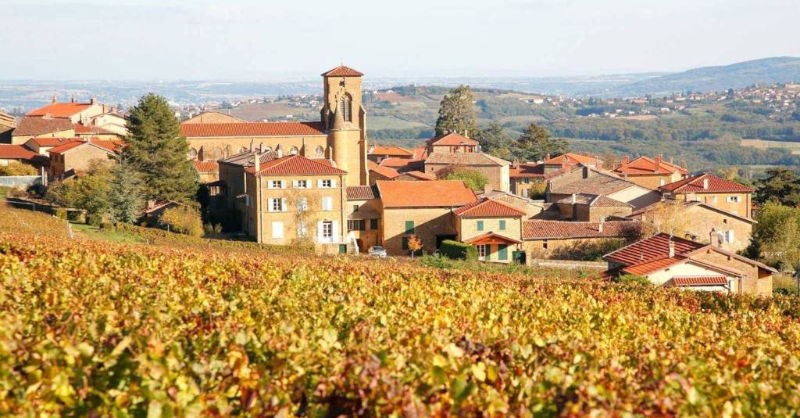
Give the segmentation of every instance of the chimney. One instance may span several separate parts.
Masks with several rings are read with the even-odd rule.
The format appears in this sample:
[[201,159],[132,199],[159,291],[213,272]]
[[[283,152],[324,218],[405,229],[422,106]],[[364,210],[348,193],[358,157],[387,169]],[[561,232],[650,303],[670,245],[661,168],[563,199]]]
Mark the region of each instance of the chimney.
[[545,161],[550,159],[551,158],[549,153],[548,152],[545,156]]
[[703,179],[703,188],[704,190],[708,190],[709,188],[709,180],[707,177]]
[[487,183],[484,186],[484,195],[488,195],[489,193],[493,191],[493,188],[491,184]]
[[261,167],[260,162],[260,154],[258,153],[254,153],[254,168],[256,173],[258,173],[259,172]]
[[282,158],[283,155],[283,151],[281,145],[279,144],[275,149],[276,157],[278,158]]
[[604,224],[605,218],[600,218],[598,225],[598,232],[602,233],[604,229]]
[[662,161],[662,154],[660,154],[656,156],[655,160],[656,168],[661,165]]
[[624,166],[628,164],[629,162],[629,157],[626,155],[625,155],[622,160],[622,165]]
[[97,99],[94,97],[93,96],[90,100],[90,104],[93,105],[97,104]]
[[585,179],[590,177],[590,171],[589,167],[585,166],[582,167],[583,178]]
[[75,103],[75,97],[73,96],[71,96],[71,103]]
[[674,164],[674,157],[671,156],[670,159],[670,164]]
[[675,257],[675,247],[674,240],[673,242],[671,235],[669,239],[668,250],[668,255],[670,258]]
[[55,95],[52,96],[52,101],[51,103],[53,104],[57,103],[57,96]]
[[710,233],[709,236],[709,241],[712,247],[720,247],[721,245],[719,237],[719,235],[716,231],[715,228],[712,228]]

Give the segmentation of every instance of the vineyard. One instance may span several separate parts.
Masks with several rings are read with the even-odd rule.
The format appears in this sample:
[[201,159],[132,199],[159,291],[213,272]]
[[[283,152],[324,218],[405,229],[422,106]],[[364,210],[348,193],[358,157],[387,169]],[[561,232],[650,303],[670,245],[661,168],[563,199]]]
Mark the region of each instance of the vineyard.
[[0,416],[386,416],[695,416],[798,416],[800,405],[800,300],[788,297],[761,299],[701,294],[605,282],[588,278],[561,278],[428,268],[407,262],[278,253],[249,246],[119,244],[68,237],[64,223],[52,217],[0,207]]

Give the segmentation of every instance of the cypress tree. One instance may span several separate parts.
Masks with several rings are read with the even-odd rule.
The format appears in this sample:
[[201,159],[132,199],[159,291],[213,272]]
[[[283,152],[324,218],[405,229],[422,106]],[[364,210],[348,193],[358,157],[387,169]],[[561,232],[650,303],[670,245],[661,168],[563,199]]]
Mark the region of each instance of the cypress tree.
[[436,136],[451,132],[457,133],[466,137],[477,135],[477,118],[473,103],[473,95],[471,89],[467,86],[463,85],[451,90],[444,97],[440,103],[439,115],[435,125]]
[[180,202],[190,202],[195,198],[198,187],[197,173],[187,157],[189,149],[187,140],[179,135],[179,122],[163,97],[150,93],[140,99],[139,103],[131,110],[127,126],[129,131],[128,144],[124,151],[125,156],[133,167],[140,173],[145,184],[144,196],[159,201],[174,200]]

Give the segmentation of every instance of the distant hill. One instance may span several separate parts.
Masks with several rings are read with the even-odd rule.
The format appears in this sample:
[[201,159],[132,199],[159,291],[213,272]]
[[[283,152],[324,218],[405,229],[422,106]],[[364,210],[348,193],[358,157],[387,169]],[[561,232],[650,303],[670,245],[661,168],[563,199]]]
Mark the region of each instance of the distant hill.
[[737,63],[729,65],[698,68],[678,73],[667,74],[618,86],[602,94],[606,96],[642,96],[646,94],[661,95],[684,91],[706,92],[713,91],[724,91],[730,88],[737,89],[757,84],[772,84],[779,83],[800,82],[800,58],[792,57],[773,57]]

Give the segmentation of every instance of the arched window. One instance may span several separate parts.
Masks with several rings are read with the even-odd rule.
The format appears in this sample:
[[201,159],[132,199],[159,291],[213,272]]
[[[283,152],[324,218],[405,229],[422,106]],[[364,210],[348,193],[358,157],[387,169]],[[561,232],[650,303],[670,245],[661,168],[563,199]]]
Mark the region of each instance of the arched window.
[[317,146],[315,150],[315,155],[319,157],[323,156],[324,152],[324,148],[321,146]]
[[198,155],[198,153],[196,149],[192,148],[191,147],[188,153],[188,158],[191,159],[196,159]]
[[289,155],[297,155],[299,151],[297,147],[293,146],[292,146],[289,151]]
[[352,97],[346,92],[342,99],[340,104],[342,108],[342,114],[344,121],[352,122]]

